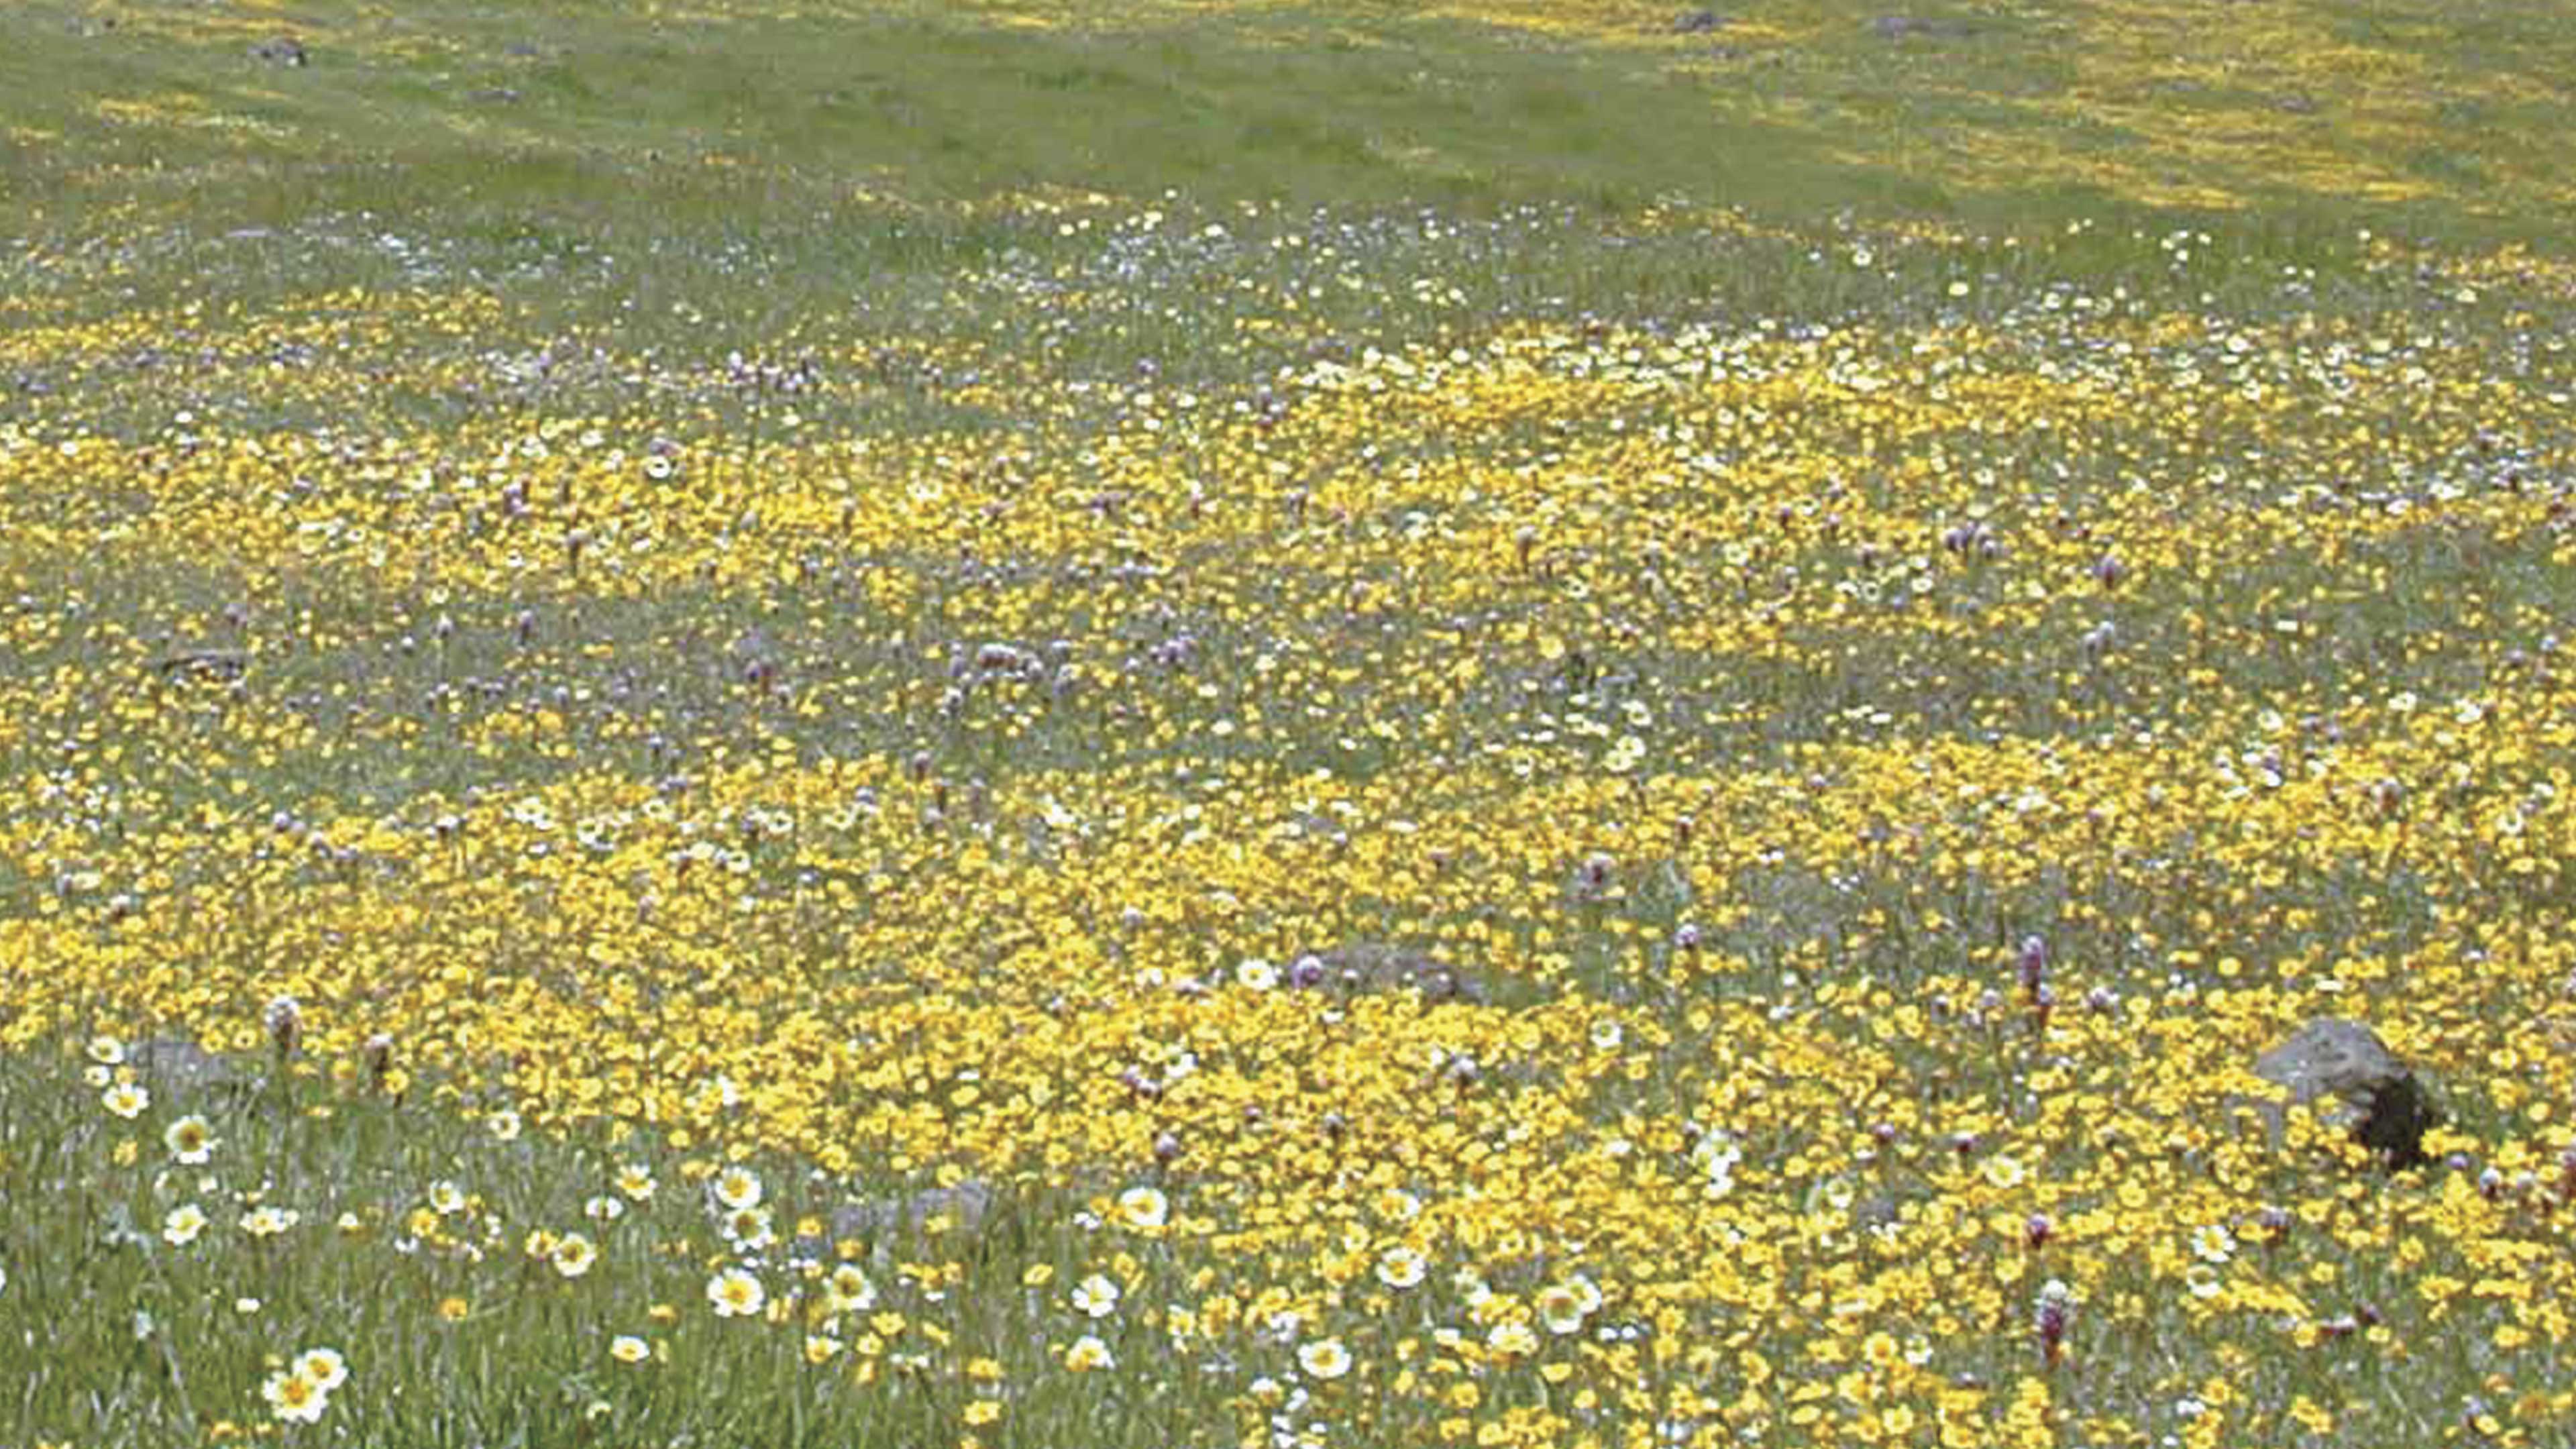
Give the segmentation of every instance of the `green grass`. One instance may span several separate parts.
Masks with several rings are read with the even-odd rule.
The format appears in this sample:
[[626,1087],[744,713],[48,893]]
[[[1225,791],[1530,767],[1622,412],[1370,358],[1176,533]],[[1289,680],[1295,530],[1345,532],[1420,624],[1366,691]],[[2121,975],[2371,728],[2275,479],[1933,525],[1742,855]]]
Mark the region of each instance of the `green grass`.
[[[207,231],[356,212],[452,238],[794,232],[865,224],[883,197],[927,208],[1023,193],[1435,206],[1454,211],[1560,199],[1614,212],[1669,199],[1799,219],[1837,210],[1955,217],[1969,225],[2151,210],[2124,178],[2180,172],[2278,223],[2380,225],[2469,237],[2550,237],[2564,212],[2544,140],[2567,124],[2566,33],[2549,3],[2482,5],[2473,23],[2346,6],[2329,33],[2292,28],[2260,70],[2305,77],[2303,46],[2341,44],[2307,89],[2340,103],[2382,52],[2435,77],[2436,107],[2408,162],[2369,138],[2336,140],[2331,110],[2305,139],[2359,167],[2393,159],[2431,184],[2423,198],[2358,208],[2329,181],[2178,149],[2188,131],[2141,137],[2086,110],[2148,94],[2161,115],[2203,114],[2221,131],[2268,124],[2284,92],[2218,89],[2112,44],[2123,22],[2088,5],[1964,11],[1965,32],[1888,40],[1855,5],[1805,4],[1745,42],[1668,35],[1648,12],[1589,36],[1559,37],[1382,7],[1119,10],[1005,26],[1011,8],[827,5],[787,15],[716,6],[717,18],[643,19],[618,6],[491,7],[441,3],[232,12],[165,0],[119,7],[43,0],[12,8],[0,76],[12,99],[1,181],[9,216],[87,230],[128,199],[148,209],[181,206]],[[279,34],[301,36],[311,62],[300,69],[251,59],[249,46]],[[1982,158],[2015,151],[2067,162],[2013,173]]]

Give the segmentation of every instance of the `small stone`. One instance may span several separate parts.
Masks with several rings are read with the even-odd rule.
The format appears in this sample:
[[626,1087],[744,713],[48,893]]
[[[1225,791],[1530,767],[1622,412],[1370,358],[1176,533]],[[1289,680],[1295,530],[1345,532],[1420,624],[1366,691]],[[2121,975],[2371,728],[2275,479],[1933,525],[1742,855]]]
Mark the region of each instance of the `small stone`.
[[1672,29],[1676,34],[1705,34],[1715,32],[1731,24],[1731,18],[1706,9],[1684,12],[1673,22]]
[[[2394,1166],[2403,1170],[2429,1161],[2421,1145],[2424,1136],[2442,1117],[2414,1073],[2364,1023],[2327,1017],[2308,1023],[2256,1060],[2252,1071],[2284,1092],[2290,1105],[2310,1105],[2322,1121],[2348,1128],[2354,1138],[2379,1152]],[[2262,1104],[2276,1134],[2284,1124],[2281,1103]]]
[[256,1085],[254,1077],[242,1066],[195,1043],[173,1038],[160,1038],[142,1042],[129,1049],[128,1061],[149,1088],[173,1101],[184,1101],[204,1094],[226,1092]]
[[[1483,1005],[1490,999],[1481,981],[1463,969],[1424,952],[1381,943],[1350,943],[1313,954],[1312,959],[1322,967],[1321,985],[1348,995],[1407,990],[1418,991],[1426,1005],[1455,1001]],[[1292,984],[1302,977],[1292,968]]]
[[281,36],[256,43],[250,49],[251,58],[273,64],[300,68],[310,64],[310,56],[301,41],[291,36]]
[[1880,15],[1870,22],[1871,29],[1883,39],[1940,38],[1963,36],[1971,32],[1967,23],[1943,18],[1902,15]]
[[945,1218],[951,1231],[971,1234],[982,1226],[998,1201],[994,1189],[982,1180],[970,1178],[948,1187],[935,1187],[907,1194],[886,1196],[839,1207],[831,1217],[835,1239],[873,1239],[886,1233],[914,1231],[935,1218]]

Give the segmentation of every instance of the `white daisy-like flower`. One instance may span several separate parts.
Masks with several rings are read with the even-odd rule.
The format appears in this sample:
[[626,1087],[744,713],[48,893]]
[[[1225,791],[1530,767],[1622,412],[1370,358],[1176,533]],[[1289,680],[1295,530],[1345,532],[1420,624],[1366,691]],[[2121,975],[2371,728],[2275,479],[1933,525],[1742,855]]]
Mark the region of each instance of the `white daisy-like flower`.
[[262,1394],[277,1419],[287,1422],[315,1423],[327,1407],[328,1393],[309,1377],[293,1370],[282,1370],[271,1375],[262,1387]]
[[723,1230],[736,1246],[745,1252],[755,1252],[775,1242],[773,1217],[767,1208],[754,1206],[735,1210],[725,1215]]
[[174,1247],[185,1246],[195,1241],[209,1222],[205,1214],[194,1202],[172,1208],[165,1216],[161,1235],[165,1242]]
[[1167,1224],[1169,1217],[1169,1202],[1165,1193],[1151,1186],[1137,1186],[1122,1192],[1117,1200],[1117,1216],[1126,1227],[1141,1231],[1159,1230]]
[[836,1314],[865,1312],[877,1302],[877,1289],[868,1274],[858,1264],[844,1263],[835,1267],[825,1281],[825,1301],[828,1313]]
[[190,1114],[173,1121],[165,1131],[164,1141],[175,1162],[184,1165],[200,1165],[207,1162],[218,1142],[213,1136],[207,1119],[200,1114]]
[[566,1235],[555,1243],[548,1257],[559,1274],[566,1278],[577,1278],[586,1274],[596,1261],[598,1254],[595,1246],[585,1235],[573,1233]]
[[1105,1342],[1095,1335],[1084,1335],[1067,1348],[1063,1357],[1066,1369],[1077,1373],[1114,1368],[1115,1359]]
[[133,1120],[149,1107],[150,1093],[138,1083],[118,1082],[110,1085],[102,1094],[101,1101],[105,1110],[122,1119]]
[[711,1191],[719,1206],[731,1212],[756,1207],[763,1200],[764,1188],[757,1174],[747,1167],[734,1165],[723,1169],[712,1182]]
[[335,1390],[346,1382],[348,1374],[345,1358],[338,1350],[327,1347],[309,1348],[297,1356],[292,1365],[293,1370],[310,1378],[326,1394]]
[[1235,971],[1236,982],[1248,989],[1265,992],[1275,989],[1280,979],[1280,974],[1276,966],[1264,959],[1252,958],[1239,963]]
[[623,1364],[638,1364],[650,1357],[651,1350],[645,1339],[634,1335],[618,1335],[612,1339],[609,1350],[612,1358]]
[[2236,1244],[2232,1234],[2225,1226],[2210,1224],[2196,1229],[2192,1235],[2192,1246],[2195,1256],[2203,1262],[2214,1265],[2222,1265],[2232,1260]]
[[1347,1374],[1352,1366],[1352,1358],[1338,1338],[1325,1338],[1300,1345],[1297,1352],[1299,1366],[1307,1376],[1319,1380],[1335,1380]]
[[1567,1277],[1566,1284],[1577,1296],[1584,1314],[1588,1315],[1599,1312],[1604,1303],[1604,1297],[1598,1286],[1587,1274],[1575,1273]]
[[1413,1193],[1401,1188],[1387,1188],[1381,1190],[1374,1199],[1374,1206],[1379,1215],[1397,1223],[1410,1222],[1421,1215],[1423,1208],[1422,1200]]
[[742,1268],[728,1268],[712,1276],[707,1286],[707,1296],[719,1317],[750,1317],[760,1314],[767,1302],[766,1290],[757,1277]]
[[2186,1267],[2185,1278],[2187,1289],[2193,1297],[2205,1300],[2216,1298],[2224,1289],[2224,1280],[2216,1267],[2204,1262],[2194,1262]]
[[1541,1289],[1536,1298],[1535,1305],[1541,1322],[1551,1333],[1562,1336],[1580,1332],[1584,1325],[1587,1314],[1582,1295],[1568,1283],[1556,1283]]
[[1427,1272],[1427,1260],[1423,1254],[1408,1246],[1398,1245],[1386,1249],[1379,1256],[1375,1269],[1376,1277],[1388,1287],[1401,1290],[1411,1288],[1423,1282]]
[[300,1213],[293,1209],[284,1209],[269,1205],[261,1205],[242,1217],[239,1225],[244,1232],[254,1237],[266,1237],[281,1234],[295,1226],[300,1220]]
[[1070,1294],[1070,1302],[1077,1311],[1095,1319],[1104,1318],[1115,1312],[1121,1295],[1119,1287],[1114,1281],[1099,1273],[1093,1273],[1077,1284]]

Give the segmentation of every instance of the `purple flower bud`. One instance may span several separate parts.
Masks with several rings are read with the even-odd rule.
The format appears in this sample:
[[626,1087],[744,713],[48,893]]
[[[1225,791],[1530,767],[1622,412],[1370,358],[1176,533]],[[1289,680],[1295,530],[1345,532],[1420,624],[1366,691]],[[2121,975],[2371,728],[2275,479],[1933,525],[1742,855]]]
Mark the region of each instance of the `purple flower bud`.
[[2034,1326],[2041,1345],[2044,1360],[2051,1368],[2058,1364],[2076,1305],[2075,1294],[2062,1281],[2051,1279],[2040,1289],[2034,1311]]
[[2025,992],[2035,1000],[2041,987],[2046,969],[2048,954],[2045,940],[2037,934],[2025,936],[2020,945],[2017,963],[2019,980]]
[[281,995],[272,999],[263,1010],[263,1024],[281,1062],[293,1056],[299,1047],[302,1030],[300,1005],[293,996]]

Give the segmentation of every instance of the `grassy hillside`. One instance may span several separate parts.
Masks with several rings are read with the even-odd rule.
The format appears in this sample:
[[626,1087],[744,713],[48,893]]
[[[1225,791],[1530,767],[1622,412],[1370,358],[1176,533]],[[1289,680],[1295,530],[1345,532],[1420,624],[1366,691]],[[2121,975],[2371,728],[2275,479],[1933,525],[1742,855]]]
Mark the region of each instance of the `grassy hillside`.
[[[2021,220],[2144,206],[2261,215],[2270,223],[2368,218],[2422,232],[2553,234],[2576,198],[2555,146],[2576,119],[2576,42],[2551,0],[2498,0],[2469,7],[2339,0],[2215,6],[2191,0],[2100,0],[1884,9],[1889,0],[1784,0],[1688,26],[1690,10],[1644,3],[946,5],[942,4],[280,4],[30,0],[5,19],[10,192],[16,214],[79,212],[113,197],[243,224],[338,208],[470,224],[607,220],[727,226],[845,217],[879,197],[921,204],[1084,193],[1485,208],[1535,199],[1626,209],[1663,198],[1801,218],[1843,208]],[[301,45],[302,66],[252,56],[282,38]]]

